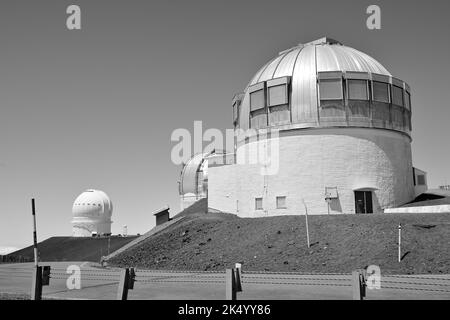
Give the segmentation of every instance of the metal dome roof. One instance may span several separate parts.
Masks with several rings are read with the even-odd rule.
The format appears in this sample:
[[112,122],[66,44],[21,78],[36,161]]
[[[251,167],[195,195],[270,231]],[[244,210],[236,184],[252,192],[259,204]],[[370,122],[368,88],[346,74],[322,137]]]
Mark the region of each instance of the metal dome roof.
[[292,76],[293,80],[298,79],[305,85],[310,85],[305,79],[306,76],[314,76],[313,82],[317,72],[343,71],[344,72],[362,72],[379,74],[387,76],[392,76],[386,68],[373,58],[366,54],[350,47],[343,45],[337,41],[326,37],[320,39],[304,44],[300,44],[290,49],[280,52],[278,56],[274,58],[261,68],[255,75],[250,82],[248,86],[264,81],[286,76]]
[[[411,130],[410,120],[411,116],[410,99],[406,93],[410,94],[410,88],[407,83],[395,77],[379,62],[365,53],[344,45],[335,40],[325,37],[305,44],[301,44],[281,52],[261,68],[253,77],[246,87],[243,93],[235,95],[233,99],[233,119],[235,127],[240,129],[277,127],[281,130],[339,126],[372,127],[390,129],[409,134]],[[401,109],[398,103],[394,109],[374,102],[372,108],[376,113],[370,111],[369,102],[359,105],[347,105],[348,100],[347,79],[359,79],[367,82],[367,101],[372,99],[370,86],[375,82],[381,82],[388,86],[388,103],[392,104],[391,92],[394,87],[399,87],[403,96]],[[341,97],[337,99],[337,105],[330,104],[331,108],[325,111],[326,103],[322,106],[319,85],[325,79],[342,80],[341,87]],[[274,88],[274,94],[274,105],[269,105],[269,88]],[[255,105],[251,106],[251,94],[255,93]],[[287,88],[283,94],[282,87]],[[406,100],[409,104],[405,105]]]
[[188,194],[192,193],[193,194],[198,194],[199,183],[198,178],[199,180],[199,173],[203,171],[207,162],[205,162],[207,154],[203,153],[200,153],[193,156],[184,166],[181,174],[180,181],[180,186],[179,191],[180,195]]
[[88,189],[78,196],[74,202],[72,209],[73,217],[87,217],[101,219],[110,219],[113,210],[112,203],[110,199],[106,193],[100,190]]

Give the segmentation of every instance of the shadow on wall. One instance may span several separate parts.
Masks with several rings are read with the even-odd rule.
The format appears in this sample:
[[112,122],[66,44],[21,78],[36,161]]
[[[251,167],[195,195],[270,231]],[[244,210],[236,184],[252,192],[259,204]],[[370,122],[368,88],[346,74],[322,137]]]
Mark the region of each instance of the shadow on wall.
[[377,196],[376,192],[372,192],[373,209],[374,213],[384,213],[384,210],[382,209]]
[[333,198],[335,199],[331,199],[330,204],[330,211],[332,211],[342,213],[342,207],[339,198]]

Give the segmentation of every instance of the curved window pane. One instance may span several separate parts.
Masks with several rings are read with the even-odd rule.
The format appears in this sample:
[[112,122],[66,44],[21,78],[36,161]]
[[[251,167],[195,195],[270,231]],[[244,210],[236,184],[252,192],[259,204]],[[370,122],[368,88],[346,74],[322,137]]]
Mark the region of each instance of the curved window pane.
[[262,89],[254,92],[250,93],[250,109],[251,111],[260,109],[265,107],[264,90]]
[[375,81],[373,83],[373,100],[376,101],[380,102],[389,103],[389,85],[386,83]]
[[320,100],[340,100],[343,98],[342,91],[342,82],[339,78],[339,80],[320,80],[319,86],[320,94]]
[[411,100],[410,93],[408,92],[406,92],[406,98],[405,105],[408,110],[411,110]]
[[363,80],[349,80],[347,81],[348,85],[348,93],[349,99],[354,100],[368,100],[367,83],[367,81]]
[[288,104],[287,93],[287,88],[286,84],[283,84],[274,86],[268,88],[269,102],[269,106],[274,106],[279,105]]
[[393,99],[392,103],[399,106],[403,106],[404,105],[403,100],[404,100],[403,93],[403,89],[399,87],[394,85],[393,87],[392,85],[393,91],[392,90],[393,95]]

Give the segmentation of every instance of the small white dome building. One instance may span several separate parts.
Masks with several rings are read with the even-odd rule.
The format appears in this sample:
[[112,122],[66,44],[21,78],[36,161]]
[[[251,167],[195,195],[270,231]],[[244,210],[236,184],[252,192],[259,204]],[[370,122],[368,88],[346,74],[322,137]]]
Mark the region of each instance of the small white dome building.
[[185,209],[200,199],[207,198],[208,182],[208,167],[210,168],[227,164],[232,164],[235,157],[230,157],[230,155],[226,155],[223,151],[218,151],[214,150],[209,153],[200,153],[195,155],[190,159],[187,162],[183,167],[180,177],[179,184],[179,189],[181,210]]
[[111,226],[112,222],[111,219],[113,207],[110,199],[106,193],[100,190],[88,189],[78,196],[74,202],[72,209],[73,217],[72,223],[73,227],[73,237],[90,237],[94,233],[101,235],[107,235],[111,234]]

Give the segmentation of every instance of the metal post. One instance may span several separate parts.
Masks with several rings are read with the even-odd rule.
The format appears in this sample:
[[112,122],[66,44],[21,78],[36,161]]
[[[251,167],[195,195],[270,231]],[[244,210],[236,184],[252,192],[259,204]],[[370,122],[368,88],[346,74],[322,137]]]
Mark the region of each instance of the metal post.
[[353,271],[352,274],[352,286],[353,300],[363,300],[362,295],[362,288],[360,272],[358,271]]
[[38,256],[37,237],[36,219],[35,210],[35,200],[36,199],[32,198],[32,208],[33,226],[33,237],[34,253],[34,257],[35,267],[39,266],[38,265]]
[[401,235],[402,229],[401,224],[399,224],[398,229],[398,262],[401,262]]
[[309,249],[310,247],[310,239],[309,234],[308,217],[308,213],[306,204],[302,198],[303,203],[305,207],[305,219],[306,229],[307,241],[307,245]]
[[33,270],[32,283],[31,296],[31,300],[41,300],[42,294],[42,267],[38,266],[36,266]]
[[242,264],[240,263],[236,263],[235,266],[235,272],[236,290],[238,292],[242,292],[242,282],[241,284],[242,274],[241,270],[242,268]]
[[226,300],[236,300],[236,289],[234,275],[234,269],[226,269]]
[[120,278],[117,295],[117,300],[127,300],[129,284],[129,269],[127,268],[121,270]]

